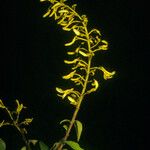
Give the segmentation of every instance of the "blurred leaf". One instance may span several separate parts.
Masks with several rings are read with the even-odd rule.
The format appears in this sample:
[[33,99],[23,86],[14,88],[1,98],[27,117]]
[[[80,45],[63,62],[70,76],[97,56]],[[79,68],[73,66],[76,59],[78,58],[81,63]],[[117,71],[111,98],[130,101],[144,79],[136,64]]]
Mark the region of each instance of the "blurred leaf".
[[[62,124],[67,122],[70,123],[70,120],[66,119],[63,120],[59,123]],[[67,132],[68,129],[68,125],[64,124],[63,127]]]
[[77,141],[81,140],[80,139],[83,127],[81,122],[77,120],[75,120],[74,126],[75,126],[77,137]]
[[63,125],[63,128],[67,131],[68,130],[68,126],[67,125]]
[[41,141],[39,141],[39,144],[40,150],[49,150],[50,149],[46,144]]
[[26,146],[24,146],[20,149],[22,150],[26,150]]
[[6,146],[5,142],[1,139],[0,140],[0,150],[6,150]]
[[85,150],[81,148],[79,144],[73,141],[65,141],[64,143],[71,147],[73,150]]

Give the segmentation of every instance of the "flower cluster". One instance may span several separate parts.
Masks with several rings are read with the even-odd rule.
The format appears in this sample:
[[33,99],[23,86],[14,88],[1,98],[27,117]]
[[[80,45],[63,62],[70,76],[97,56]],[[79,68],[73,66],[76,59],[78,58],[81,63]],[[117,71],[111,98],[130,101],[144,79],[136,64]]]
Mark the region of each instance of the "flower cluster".
[[28,125],[32,122],[33,118],[26,118],[22,121],[20,121],[20,114],[22,111],[22,110],[26,108],[22,103],[20,105],[20,103],[17,99],[16,102],[17,105],[16,108],[14,111],[11,111],[7,108],[9,107],[6,107],[1,99],[0,100],[0,109],[2,109],[6,111],[10,119],[11,120],[6,121],[6,120],[1,121],[0,123],[0,127],[5,126],[9,126],[7,125],[12,126],[13,126],[17,128],[17,130],[21,131],[19,132],[25,132],[23,133],[27,134],[27,130],[23,127]]
[[[97,51],[104,51],[108,49],[108,42],[102,39],[101,38],[101,34],[99,30],[94,28],[92,30],[88,31],[87,27],[88,23],[88,18],[84,15],[79,15],[76,11],[76,4],[72,5],[71,7],[65,4],[65,0],[41,0],[43,3],[43,1],[47,1],[51,3],[51,5],[43,16],[44,17],[53,17],[62,28],[63,30],[73,32],[74,36],[71,41],[65,44],[65,46],[69,46],[76,45],[74,49],[72,51],[68,51],[67,54],[70,56],[71,60],[64,60],[64,64],[65,63],[71,66],[71,72],[63,76],[63,79],[68,80],[70,80],[75,83],[76,87],[76,89],[71,87],[70,89],[66,89],[64,90],[60,88],[56,88],[58,95],[59,96],[63,99],[67,97],[71,104],[76,105],[77,105],[79,101],[83,101],[80,99],[83,99],[84,95],[89,94],[96,91],[99,86],[98,82],[94,77],[96,71],[99,70],[103,72],[103,76],[105,80],[112,78],[115,73],[115,71],[111,72],[107,71],[103,66],[95,67],[93,67],[91,62],[93,57]],[[80,86],[81,88],[78,87]]]

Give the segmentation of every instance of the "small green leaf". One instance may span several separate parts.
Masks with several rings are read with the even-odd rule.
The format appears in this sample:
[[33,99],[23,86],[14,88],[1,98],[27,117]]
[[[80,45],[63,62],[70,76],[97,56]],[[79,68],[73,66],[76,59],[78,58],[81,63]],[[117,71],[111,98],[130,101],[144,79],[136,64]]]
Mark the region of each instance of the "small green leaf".
[[26,146],[24,146],[20,149],[22,150],[26,150]]
[[5,142],[1,139],[0,140],[0,150],[6,150],[6,146]]
[[80,139],[83,127],[81,122],[77,120],[75,120],[74,126],[75,126],[77,138],[77,141],[81,140]]
[[[59,123],[62,124],[67,122],[70,123],[70,120],[66,119],[63,120]],[[67,132],[68,129],[68,125],[64,124],[63,127]]]
[[70,122],[70,120],[69,119],[65,119],[61,121],[60,124],[64,123],[65,122]]
[[49,150],[50,149],[46,144],[41,141],[39,141],[39,144],[40,150]]
[[85,150],[81,148],[79,144],[73,141],[65,141],[64,143],[71,147],[73,150]]
[[63,125],[63,128],[67,131],[68,130],[68,126],[67,125]]

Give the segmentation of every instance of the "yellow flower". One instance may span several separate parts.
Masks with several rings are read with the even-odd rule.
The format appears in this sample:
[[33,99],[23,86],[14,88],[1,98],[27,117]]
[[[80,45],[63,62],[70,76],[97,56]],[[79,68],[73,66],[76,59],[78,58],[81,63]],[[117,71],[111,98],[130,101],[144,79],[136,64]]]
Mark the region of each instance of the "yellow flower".
[[94,86],[94,91],[96,91],[98,89],[99,85],[98,81],[94,79],[93,84],[92,82],[92,86]]
[[96,91],[98,89],[99,85],[98,81],[94,79],[91,85],[93,86],[91,89],[86,92],[86,94],[89,94]]
[[75,74],[76,70],[73,71],[67,75],[66,75],[61,78],[65,79],[69,79],[72,78]]
[[79,58],[77,58],[71,61],[67,60],[65,60],[63,61],[67,64],[74,64],[78,62],[79,60]]
[[74,99],[70,96],[67,97],[70,102],[70,104],[75,105],[77,105],[77,103],[75,99]]
[[23,106],[23,104],[20,104],[18,100],[16,100],[17,106],[17,110],[15,111],[19,114],[22,110],[22,109],[27,107]]
[[29,125],[33,120],[33,118],[27,118],[22,122],[20,123],[24,125]]
[[104,67],[99,67],[99,69],[103,72],[103,76],[105,80],[113,78],[113,75],[117,72],[113,71],[111,72],[107,71]]
[[78,37],[80,34],[79,30],[78,30],[74,28],[73,29],[74,32]]
[[56,91],[61,94],[58,94],[58,96],[62,97],[63,100],[68,94],[73,93],[74,89],[74,88],[69,89],[65,90],[63,90],[60,88],[56,87]]

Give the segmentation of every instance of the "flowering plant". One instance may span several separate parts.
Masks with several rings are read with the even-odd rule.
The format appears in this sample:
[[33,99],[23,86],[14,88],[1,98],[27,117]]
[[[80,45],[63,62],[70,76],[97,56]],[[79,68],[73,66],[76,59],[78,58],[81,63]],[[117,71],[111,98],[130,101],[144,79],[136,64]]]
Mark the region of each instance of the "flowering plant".
[[[39,0],[42,2],[46,2],[50,3],[50,8],[49,6],[47,10],[43,17],[53,17],[57,22],[57,24],[61,26],[64,31],[71,32],[74,34],[70,42],[65,43],[65,47],[72,47],[74,48],[66,52],[68,53],[70,60],[64,60],[64,63],[70,67],[70,72],[62,76],[63,79],[71,82],[72,86],[65,89],[62,87],[56,87],[57,95],[63,100],[67,100],[70,104],[74,106],[74,112],[71,119],[65,119],[60,122],[63,126],[66,132],[63,138],[54,144],[51,148],[51,150],[67,150],[67,146],[68,146],[75,150],[83,150],[78,143],[80,139],[82,131],[82,123],[77,119],[77,115],[81,106],[82,102],[86,96],[96,91],[99,87],[99,83],[98,79],[96,79],[95,75],[96,71],[101,71],[105,80],[111,79],[115,73],[115,71],[110,72],[104,67],[100,65],[96,66],[93,63],[94,56],[99,52],[108,50],[108,42],[103,39],[101,33],[98,29],[93,28],[88,30],[88,19],[86,15],[81,15],[77,13],[76,8],[76,3],[71,6],[67,5],[65,0]],[[27,132],[21,125],[28,125],[32,122],[32,118],[26,118],[23,122],[19,122],[19,117],[20,113],[24,107],[22,103],[21,105],[18,100],[16,100],[17,108],[15,112],[16,118],[14,118],[12,114],[4,104],[1,99],[0,104],[0,108],[5,109],[10,116],[11,122],[2,121],[0,126],[9,125],[15,126],[22,135],[26,145],[27,146],[23,147],[29,150],[32,149],[30,143],[36,144],[38,140],[28,140],[25,136]],[[76,141],[68,140],[71,131],[74,126],[75,128],[77,137]],[[44,147],[48,148],[43,143],[39,143],[40,149],[45,150]]]

